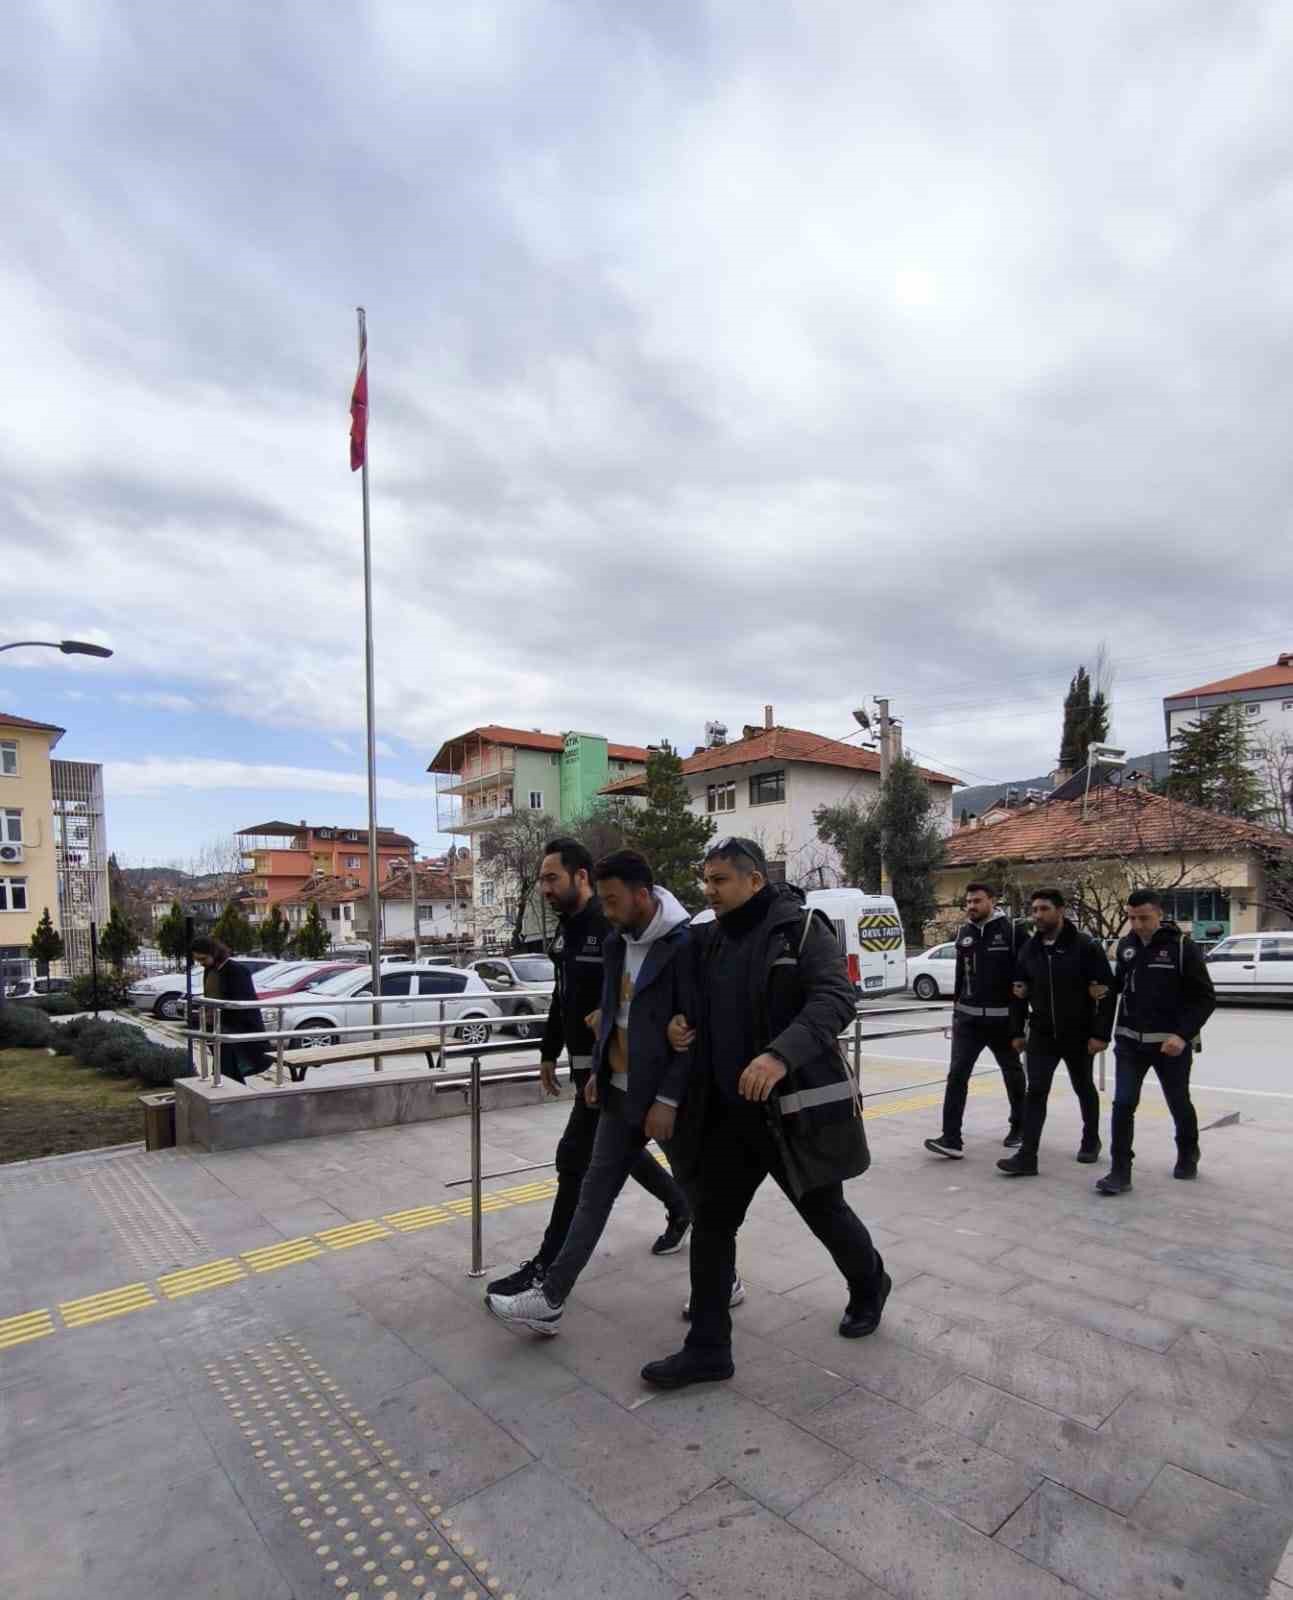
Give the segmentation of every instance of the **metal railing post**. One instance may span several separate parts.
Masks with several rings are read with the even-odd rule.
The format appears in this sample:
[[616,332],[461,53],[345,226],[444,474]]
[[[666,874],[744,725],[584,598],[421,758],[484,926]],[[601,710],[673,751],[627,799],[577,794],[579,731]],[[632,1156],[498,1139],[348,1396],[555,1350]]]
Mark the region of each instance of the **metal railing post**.
[[860,1016],[855,1018],[854,1026],[853,1051],[853,1068],[855,1080],[860,1088],[861,1078],[861,1058],[862,1028]]
[[1106,1050],[1101,1050],[1098,1055],[1098,1066],[1099,1080],[1098,1085],[1099,1091],[1103,1094],[1106,1089]]
[[214,1025],[212,1037],[213,1062],[212,1085],[217,1088],[221,1085],[222,1077],[221,1048],[220,1040],[221,1030],[221,1017],[220,1006],[213,1006],[214,1016]]
[[467,1275],[474,1278],[484,1277],[481,1160],[481,1057],[477,1054],[472,1057],[470,1079],[471,1164],[471,1229],[472,1263]]
[[277,1008],[277,1024],[278,1036],[276,1043],[275,1086],[280,1088],[283,1082],[285,1041],[284,1036],[284,1007],[280,1004]]
[[205,1001],[198,1001],[198,1008],[199,1027],[195,1053],[200,1081],[206,1082],[209,1074],[206,1041],[208,1009]]

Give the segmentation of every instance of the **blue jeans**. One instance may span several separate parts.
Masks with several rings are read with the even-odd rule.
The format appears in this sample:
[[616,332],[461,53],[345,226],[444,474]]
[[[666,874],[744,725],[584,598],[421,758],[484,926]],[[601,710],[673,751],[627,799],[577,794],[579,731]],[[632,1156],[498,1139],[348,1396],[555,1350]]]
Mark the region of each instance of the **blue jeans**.
[[1115,1041],[1116,1083],[1112,1119],[1112,1162],[1116,1170],[1129,1170],[1133,1159],[1134,1119],[1145,1077],[1151,1069],[1156,1072],[1174,1122],[1178,1147],[1187,1152],[1197,1149],[1199,1133],[1197,1115],[1190,1098],[1189,1084],[1193,1053],[1191,1047],[1175,1058],[1163,1056],[1157,1045],[1146,1045],[1120,1039]]

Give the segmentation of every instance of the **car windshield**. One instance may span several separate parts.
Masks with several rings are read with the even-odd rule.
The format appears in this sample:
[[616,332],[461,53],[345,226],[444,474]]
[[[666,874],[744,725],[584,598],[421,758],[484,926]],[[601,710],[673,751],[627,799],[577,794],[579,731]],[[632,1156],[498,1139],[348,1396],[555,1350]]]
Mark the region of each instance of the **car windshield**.
[[304,987],[306,991],[325,994],[344,993],[353,982],[359,968],[357,964],[330,975],[325,974],[308,982]]
[[554,967],[552,961],[546,957],[531,957],[527,958],[514,958],[511,963],[517,977],[522,983],[541,984],[554,982]]

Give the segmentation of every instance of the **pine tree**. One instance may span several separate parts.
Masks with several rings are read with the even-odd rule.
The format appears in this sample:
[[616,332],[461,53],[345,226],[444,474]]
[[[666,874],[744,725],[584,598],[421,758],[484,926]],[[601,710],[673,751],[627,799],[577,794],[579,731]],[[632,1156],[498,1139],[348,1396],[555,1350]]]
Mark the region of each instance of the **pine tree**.
[[1174,799],[1253,822],[1261,819],[1267,812],[1267,797],[1253,763],[1253,744],[1241,705],[1219,705],[1172,737],[1171,772],[1167,790]]
[[255,932],[237,901],[230,900],[212,930],[211,936],[225,944],[233,954],[247,954],[254,948],[256,940]]
[[864,809],[852,801],[837,805],[819,807],[814,814],[818,839],[835,850],[839,858],[845,883],[869,893],[879,893],[881,881],[881,835],[877,809],[874,803]]
[[49,908],[45,907],[29,943],[29,954],[40,970],[47,972],[49,963],[61,959],[64,954],[64,942],[60,933],[54,929]]
[[128,958],[138,951],[140,940],[118,906],[113,905],[108,922],[98,936],[98,950],[115,970],[120,972]]
[[260,948],[267,955],[281,958],[291,939],[291,930],[279,906],[274,904],[269,914],[260,924],[257,935]]
[[330,934],[320,915],[317,902],[311,902],[304,925],[298,931],[292,941],[294,952],[303,959],[316,960],[325,955],[331,944]]
[[709,817],[696,815],[691,809],[680,758],[666,742],[648,756],[646,778],[647,804],[630,819],[630,843],[649,860],[657,883],[672,892],[688,910],[698,910],[704,901],[699,886],[699,865],[716,828]]
[[175,900],[157,928],[156,941],[160,954],[168,960],[175,962],[182,960],[187,955],[187,929],[184,911],[179,902]]
[[893,895],[909,943],[919,943],[937,905],[933,874],[943,857],[944,838],[932,814],[935,797],[910,757],[903,754],[892,762],[889,778],[874,807]]
[[1058,763],[1059,767],[1075,772],[1085,765],[1087,749],[1091,741],[1089,734],[1092,707],[1090,678],[1084,665],[1080,665],[1072,679],[1063,705],[1063,720]]

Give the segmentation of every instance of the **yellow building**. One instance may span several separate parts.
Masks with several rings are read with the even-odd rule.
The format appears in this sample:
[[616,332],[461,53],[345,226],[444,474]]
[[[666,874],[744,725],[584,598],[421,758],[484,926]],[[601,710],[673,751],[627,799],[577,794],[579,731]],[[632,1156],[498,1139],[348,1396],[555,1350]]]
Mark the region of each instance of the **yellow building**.
[[55,928],[60,928],[60,917],[51,753],[64,733],[64,729],[0,712],[0,960],[27,957],[29,941],[44,910],[48,908]]

